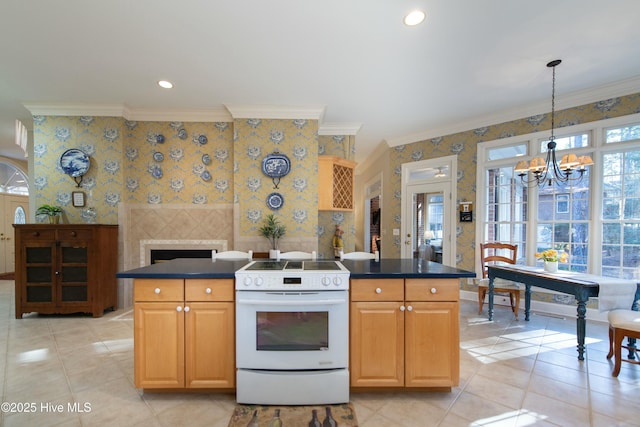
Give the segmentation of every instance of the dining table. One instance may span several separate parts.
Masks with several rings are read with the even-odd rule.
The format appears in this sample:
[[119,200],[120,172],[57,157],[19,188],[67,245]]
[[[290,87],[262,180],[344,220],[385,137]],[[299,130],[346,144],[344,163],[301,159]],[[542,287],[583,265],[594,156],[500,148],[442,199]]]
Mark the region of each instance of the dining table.
[[[488,289],[488,312],[489,320],[493,320],[493,310],[494,280],[498,278],[524,284],[525,288],[525,321],[530,321],[531,293],[531,287],[537,287],[575,296],[577,304],[577,315],[576,319],[577,331],[577,344],[578,360],[584,360],[586,327],[586,307],[588,299],[598,297],[600,288],[599,281],[611,281],[612,278],[561,270],[556,273],[548,273],[542,268],[518,265],[492,265],[488,267]],[[638,310],[637,302],[640,298],[640,283],[636,283],[636,292],[631,309]]]

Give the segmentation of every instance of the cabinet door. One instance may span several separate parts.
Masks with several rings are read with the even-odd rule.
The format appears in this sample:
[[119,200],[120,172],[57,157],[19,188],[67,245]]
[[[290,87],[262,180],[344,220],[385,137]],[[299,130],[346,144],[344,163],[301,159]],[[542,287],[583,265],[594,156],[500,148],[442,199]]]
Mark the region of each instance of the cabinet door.
[[402,302],[351,302],[350,339],[350,381],[352,387],[395,387],[402,386],[404,382],[404,315],[401,310]]
[[21,298],[23,305],[49,303],[53,303],[55,296],[55,283],[57,279],[56,250],[55,241],[42,241],[40,242],[26,242],[23,248],[20,248],[24,262],[23,279],[20,284],[21,286]]
[[184,357],[184,314],[182,302],[154,302],[150,303],[134,303],[134,361],[135,385],[139,388],[180,388],[184,387],[185,362]]
[[407,302],[405,314],[405,354],[406,370],[405,387],[450,387],[458,385],[459,379],[459,314],[457,302]]
[[186,387],[195,388],[231,388],[235,386],[235,311],[233,302],[217,302],[207,303],[201,302],[199,303],[186,303],[185,310],[185,347],[186,369]]
[[89,299],[88,261],[89,255],[89,245],[85,242],[60,242],[60,246],[58,249],[59,258],[58,275],[59,280],[56,305],[62,306],[75,303],[87,303]]

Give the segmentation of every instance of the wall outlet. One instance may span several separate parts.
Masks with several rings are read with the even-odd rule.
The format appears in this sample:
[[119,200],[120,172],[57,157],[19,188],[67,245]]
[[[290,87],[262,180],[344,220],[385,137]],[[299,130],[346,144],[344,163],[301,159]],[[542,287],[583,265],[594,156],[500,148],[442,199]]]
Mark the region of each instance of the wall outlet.
[[399,236],[400,234],[400,229],[394,228],[393,231],[393,235],[395,236]]

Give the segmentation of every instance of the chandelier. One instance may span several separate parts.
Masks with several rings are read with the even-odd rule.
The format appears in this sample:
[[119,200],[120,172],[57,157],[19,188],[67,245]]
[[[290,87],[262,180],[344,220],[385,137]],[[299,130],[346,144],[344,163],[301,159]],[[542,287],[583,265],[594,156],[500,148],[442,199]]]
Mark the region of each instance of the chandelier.
[[[546,159],[539,157],[532,159],[531,162],[523,161],[518,162],[515,168],[515,171],[524,184],[534,186],[536,185],[541,186],[545,184],[552,185],[553,181],[560,182],[578,181],[582,179],[587,167],[594,164],[592,158],[588,155],[578,156],[575,154],[567,154],[563,155],[561,160],[558,164],[556,156],[556,145],[554,133],[555,117],[555,67],[562,62],[558,59],[548,63],[547,67],[553,68],[552,91],[551,116],[551,135],[547,144]],[[526,178],[528,173],[532,175],[531,179]]]

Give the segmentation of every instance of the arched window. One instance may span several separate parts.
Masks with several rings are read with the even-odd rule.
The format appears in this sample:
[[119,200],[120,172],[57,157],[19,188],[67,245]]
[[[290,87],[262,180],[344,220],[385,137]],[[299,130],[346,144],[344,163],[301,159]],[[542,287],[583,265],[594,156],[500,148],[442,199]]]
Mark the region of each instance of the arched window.
[[14,224],[26,224],[26,214],[22,206],[18,206],[15,211],[14,214]]
[[28,180],[25,174],[15,166],[10,163],[0,161],[0,193],[5,193],[27,195],[29,195]]

